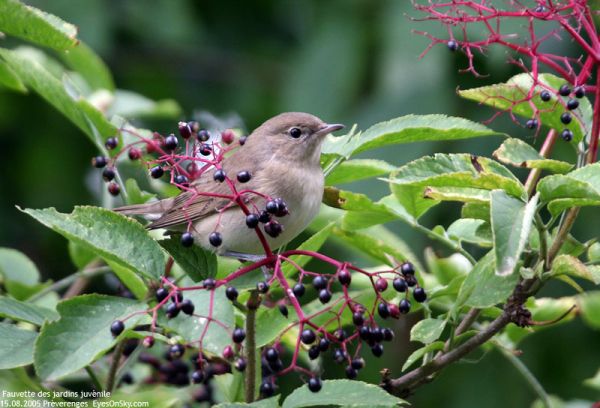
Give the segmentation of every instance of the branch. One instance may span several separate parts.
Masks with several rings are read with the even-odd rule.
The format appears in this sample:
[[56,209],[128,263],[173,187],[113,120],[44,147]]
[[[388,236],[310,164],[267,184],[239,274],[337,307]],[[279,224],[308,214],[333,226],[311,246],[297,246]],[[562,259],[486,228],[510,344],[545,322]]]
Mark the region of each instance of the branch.
[[255,327],[256,311],[260,302],[258,292],[252,291],[249,299],[247,303],[246,326],[246,341],[245,345],[247,365],[245,379],[245,397],[246,403],[252,403],[255,398],[256,366],[256,338]]

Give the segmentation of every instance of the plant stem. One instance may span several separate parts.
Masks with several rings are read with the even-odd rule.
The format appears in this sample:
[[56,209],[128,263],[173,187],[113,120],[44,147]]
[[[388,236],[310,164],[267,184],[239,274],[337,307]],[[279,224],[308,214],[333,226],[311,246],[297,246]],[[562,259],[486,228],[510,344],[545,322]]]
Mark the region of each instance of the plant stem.
[[89,376],[92,381],[93,384],[97,391],[102,391],[102,387],[101,382],[100,382],[98,377],[91,366],[87,365],[89,366],[84,367]]
[[409,223],[412,227],[421,232],[422,232],[430,238],[437,241],[458,252],[467,258],[473,265],[477,263],[474,257],[465,250],[456,242],[437,234],[431,230],[424,226],[418,223]]
[[523,362],[508,350],[500,349],[504,356],[510,361],[523,377],[538,396],[545,408],[550,408],[551,404],[547,393],[543,387]]
[[574,207],[569,210],[566,215],[563,222],[560,227],[556,237],[553,243],[548,252],[546,270],[550,270],[554,259],[560,250],[566,239],[570,230],[574,223],[576,219],[580,209],[579,207]]
[[106,382],[106,386],[105,388],[108,392],[112,392],[114,388],[116,375],[119,365],[121,358],[121,356],[125,346],[126,341],[120,341],[117,345],[113,353],[112,360],[108,374]]
[[93,277],[110,271],[111,269],[107,266],[100,266],[102,267],[86,268],[66,277],[58,281],[36,293],[26,300],[32,302],[41,298],[47,294],[51,292],[58,291],[63,289],[69,286],[80,277],[92,278]]
[[249,299],[247,303],[246,326],[246,337],[245,344],[246,360],[247,364],[245,380],[245,397],[246,403],[252,403],[255,398],[255,393],[256,371],[257,366],[256,357],[256,335],[255,328],[256,312],[260,302],[258,291],[252,291]]
[[[547,134],[545,139],[540,149],[539,154],[545,158],[548,158],[551,152],[557,138],[557,133],[555,129],[551,129]],[[533,196],[538,181],[541,174],[542,170],[538,168],[533,168],[529,173],[525,183],[525,188],[527,192],[528,197]]]

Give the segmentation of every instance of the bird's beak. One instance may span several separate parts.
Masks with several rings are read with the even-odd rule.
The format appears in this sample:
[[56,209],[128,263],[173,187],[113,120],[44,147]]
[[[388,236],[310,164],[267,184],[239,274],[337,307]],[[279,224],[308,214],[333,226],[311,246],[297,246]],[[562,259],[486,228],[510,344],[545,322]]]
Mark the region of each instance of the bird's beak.
[[344,128],[345,126],[341,124],[327,124],[316,132],[315,131],[315,136],[324,136],[331,133]]

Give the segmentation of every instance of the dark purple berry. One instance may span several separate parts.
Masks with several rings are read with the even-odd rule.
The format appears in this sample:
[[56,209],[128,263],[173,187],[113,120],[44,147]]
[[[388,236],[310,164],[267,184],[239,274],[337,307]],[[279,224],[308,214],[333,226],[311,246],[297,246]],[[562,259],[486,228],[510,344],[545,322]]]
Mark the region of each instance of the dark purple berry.
[[538,123],[537,119],[531,119],[526,122],[526,127],[529,129],[535,129],[538,127]]
[[171,151],[176,149],[178,145],[178,141],[177,137],[173,134],[171,134],[165,138],[164,143],[164,147],[166,150]]
[[571,123],[572,119],[571,113],[565,112],[561,114],[560,119],[563,124],[567,124]]
[[128,151],[128,156],[130,160],[134,161],[139,159],[142,157],[142,153],[140,149],[135,147],[131,147]]
[[246,224],[248,228],[255,228],[259,223],[259,217],[257,214],[251,213],[246,216]]
[[167,307],[165,313],[168,319],[174,318],[179,314],[180,310],[179,306],[178,305],[174,303],[170,303]]
[[309,379],[308,383],[308,387],[311,392],[316,393],[320,391],[322,387],[322,382],[320,378],[316,377],[313,377]]
[[280,313],[285,317],[287,318],[289,314],[289,312],[287,306],[284,304],[279,304],[278,308]]
[[216,283],[215,279],[211,278],[206,278],[202,283],[203,287],[206,289],[211,290],[215,288],[216,284]]
[[121,378],[122,383],[127,384],[133,384],[134,380],[132,375],[130,374],[132,373],[125,373]]
[[212,149],[210,145],[206,144],[202,144],[200,147],[199,151],[201,155],[205,156],[209,156],[212,152]]
[[345,370],[346,376],[349,379],[354,379],[357,377],[358,373],[356,369],[355,369],[350,365],[348,366],[347,366]]
[[371,331],[369,327],[367,326],[361,326],[359,330],[359,335],[361,339],[367,341],[371,339]]
[[340,271],[338,275],[338,279],[341,285],[348,286],[351,282],[351,275],[349,271],[345,269],[344,269]]
[[566,141],[568,142],[572,140],[573,138],[573,132],[569,129],[564,129],[561,133],[561,138]]
[[399,309],[402,314],[406,314],[409,313],[410,309],[411,306],[409,301],[406,299],[402,299],[399,303]]
[[295,296],[298,298],[302,297],[305,293],[305,286],[301,283],[297,283],[293,286],[292,290]]
[[364,360],[361,358],[356,358],[352,360],[351,365],[355,370],[359,370],[363,368],[365,364]]
[[347,355],[345,351],[343,349],[339,348],[338,348],[334,350],[334,361],[338,364],[339,364],[343,363],[346,359]]
[[458,43],[454,40],[450,40],[447,42],[447,46],[450,51],[453,52],[457,51],[458,47]]
[[389,309],[386,303],[382,302],[378,304],[378,312],[380,316],[384,319],[386,319],[390,314]]
[[272,214],[276,214],[278,211],[278,204],[275,200],[271,200],[266,203],[266,207],[265,208],[268,213]]
[[383,292],[388,288],[388,284],[387,280],[383,278],[380,278],[376,281],[375,286],[378,292]]
[[283,231],[283,227],[279,222],[275,221],[270,221],[264,225],[264,231],[270,236],[274,238],[278,237],[281,233]]
[[576,98],[583,98],[585,95],[585,87],[583,86],[578,86],[574,88],[574,93]]
[[179,174],[174,177],[174,183],[179,186],[184,187],[185,187],[189,186],[189,182],[188,178],[184,175],[183,174]]
[[215,171],[213,175],[213,179],[218,182],[222,182],[225,181],[226,177],[226,173],[221,169],[219,169]]
[[113,150],[118,144],[118,139],[115,137],[109,137],[105,142],[105,147],[109,150]]
[[268,283],[264,281],[261,281],[256,284],[256,288],[260,294],[261,293],[264,294],[268,292],[269,290],[269,285]]
[[234,364],[235,369],[238,371],[242,372],[246,369],[247,363],[245,359],[243,358],[238,358]]
[[247,136],[242,136],[239,138],[239,142],[240,146],[246,145],[245,144],[247,140]]
[[170,345],[169,352],[168,350],[169,355],[173,360],[178,359],[184,354],[185,350],[184,346],[180,344],[175,344],[171,346]]
[[123,321],[119,320],[115,320],[111,325],[110,330],[113,336],[117,336],[121,334],[123,331],[125,327]]
[[197,370],[192,373],[191,378],[192,383],[197,384],[199,384],[203,382],[205,378],[205,377],[202,371],[201,370]]
[[120,192],[120,185],[113,181],[108,184],[108,192],[113,196],[118,196]]
[[167,289],[163,288],[158,288],[155,295],[158,302],[161,302],[166,299],[169,294],[169,292]]
[[183,300],[183,293],[180,291],[175,291],[173,296],[171,298],[172,302],[175,303],[181,303]]
[[396,278],[395,280],[394,278],[393,285],[394,289],[399,292],[405,292],[407,289],[407,285],[404,279],[400,278]]
[[191,137],[192,135],[192,130],[190,124],[186,122],[179,122],[178,125],[179,134],[180,134],[182,138],[187,139]]
[[319,299],[323,304],[327,303],[331,300],[332,296],[331,292],[327,289],[322,289],[319,293]]
[[212,246],[217,247],[221,245],[222,243],[222,235],[218,232],[212,232],[209,236],[209,242]]
[[264,379],[260,386],[260,394],[264,396],[265,397],[269,397],[273,395],[275,390],[273,385],[269,379]]
[[155,166],[150,169],[150,173],[151,177],[157,179],[163,176],[164,172],[163,168],[161,166],[157,165],[158,166]]
[[308,351],[308,355],[310,359],[310,360],[314,360],[318,358],[320,354],[319,346],[315,345],[314,345],[310,347]]
[[578,108],[579,106],[579,101],[576,99],[569,99],[567,102],[567,109],[570,110],[574,110]]
[[108,182],[113,180],[114,179],[116,174],[113,168],[108,167],[103,170],[102,175],[103,179]]
[[203,129],[202,129],[198,131],[198,140],[205,142],[209,140],[210,138],[210,134],[207,130]]
[[559,94],[563,96],[567,96],[570,94],[571,90],[569,86],[570,85],[564,84],[559,88]]
[[300,337],[301,337],[301,341],[305,344],[311,344],[316,340],[316,336],[313,330],[309,329],[304,329],[306,330],[303,330]]
[[347,335],[345,331],[344,330],[340,328],[341,329],[336,330],[334,334],[334,335],[338,341],[342,342],[346,339]]
[[226,288],[226,296],[230,301],[234,301],[237,300],[238,294],[239,296],[238,290],[234,287],[230,286]]
[[266,360],[270,362],[274,362],[278,360],[279,358],[279,353],[275,348],[269,347],[265,352],[265,356]]
[[377,343],[377,342],[381,342],[383,339],[383,333],[381,328],[379,327],[372,327],[370,330],[371,340],[372,340]]
[[392,341],[394,337],[394,331],[388,328],[384,328],[382,331],[384,341]]
[[381,357],[383,354],[384,349],[382,344],[376,344],[371,347],[372,354],[376,357]]
[[93,158],[92,159],[92,165],[97,168],[102,168],[106,166],[108,162],[107,158],[103,156],[97,156]]
[[353,323],[357,326],[362,326],[364,323],[364,317],[363,313],[359,312],[354,312],[353,315]]
[[417,280],[415,276],[413,275],[407,275],[405,278],[405,280],[408,286],[411,287],[415,286],[417,284]]
[[261,211],[261,212],[259,215],[259,222],[264,223],[266,223],[270,221],[271,219],[271,215],[265,211]]
[[401,273],[406,276],[409,275],[414,275],[415,271],[413,264],[409,262],[404,262],[401,266]]
[[326,338],[321,338],[318,345],[320,351],[323,352],[327,351],[329,347],[330,343],[330,341]]
[[246,336],[245,330],[241,328],[235,328],[232,334],[232,338],[233,342],[239,344],[243,342]]
[[187,232],[183,233],[180,239],[180,242],[182,246],[186,247],[190,247],[193,245],[194,241],[193,235],[191,233]]
[[312,282],[314,288],[318,290],[326,288],[327,284],[327,280],[322,276],[319,275],[315,277]]
[[550,92],[546,90],[544,90],[540,93],[540,97],[542,101],[546,102],[550,101],[552,97]]
[[250,172],[246,171],[240,171],[237,175],[237,179],[240,183],[244,183],[248,182],[251,178],[251,176]]
[[195,308],[194,304],[193,303],[190,299],[186,299],[181,302],[180,307],[183,312],[188,315],[193,315]]
[[420,287],[416,287],[413,292],[413,297],[415,300],[416,301],[420,303],[425,301],[428,298],[424,289]]

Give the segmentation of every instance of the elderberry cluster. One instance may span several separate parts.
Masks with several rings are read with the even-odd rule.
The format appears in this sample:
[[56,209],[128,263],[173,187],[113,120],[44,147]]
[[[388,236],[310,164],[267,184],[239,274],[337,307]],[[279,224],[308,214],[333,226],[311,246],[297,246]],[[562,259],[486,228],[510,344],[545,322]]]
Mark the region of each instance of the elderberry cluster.
[[[562,84],[558,91],[559,96],[570,97],[566,103],[566,107],[567,111],[563,112],[560,117],[560,121],[565,125],[569,125],[574,120],[570,112],[579,108],[579,100],[585,96],[585,90],[584,86],[577,86],[573,89],[567,84]],[[566,128],[561,131],[560,135],[562,139],[568,142],[573,139],[573,133],[570,129]],[[542,90],[539,95],[540,99],[544,102],[549,102],[552,98],[551,92],[547,90]],[[538,120],[534,118],[528,120],[526,123],[526,127],[530,129],[536,129],[539,125]]]

